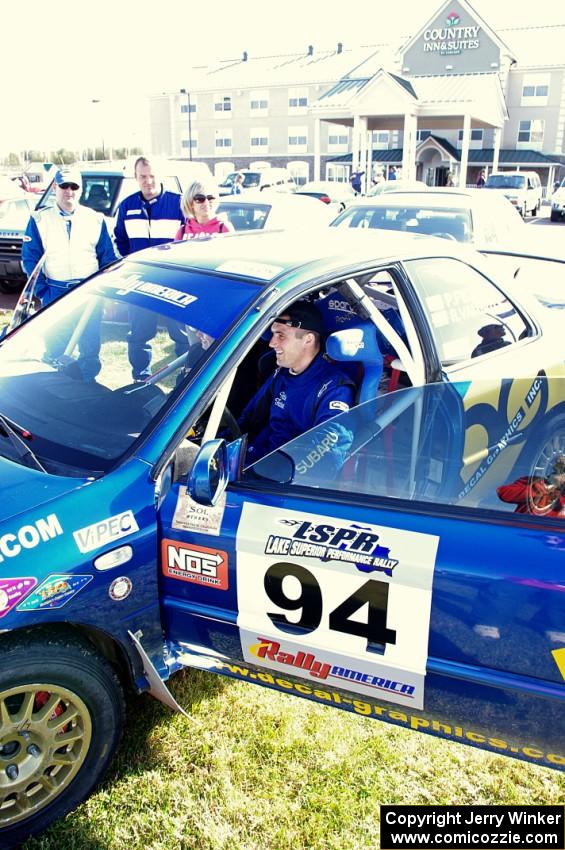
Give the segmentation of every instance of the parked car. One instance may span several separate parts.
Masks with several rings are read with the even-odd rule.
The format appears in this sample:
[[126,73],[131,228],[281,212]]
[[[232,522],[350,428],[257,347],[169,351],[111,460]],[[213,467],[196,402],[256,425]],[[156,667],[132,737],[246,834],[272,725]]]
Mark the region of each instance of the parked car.
[[36,200],[32,194],[25,192],[12,179],[1,177],[0,182],[0,289],[4,292],[11,292],[19,290],[24,285],[26,277],[21,264],[21,251],[25,229]]
[[527,234],[525,226],[516,211],[506,199],[495,193],[486,193],[478,189],[461,190],[428,188],[425,192],[393,192],[370,198],[358,198],[331,223],[335,227],[394,230],[423,235],[434,235],[461,242],[471,243],[480,250],[493,245],[520,244]]
[[292,174],[288,169],[279,167],[271,167],[269,168],[253,170],[243,169],[229,173],[225,177],[219,185],[220,192],[220,196],[230,195],[236,178],[240,173],[243,177],[242,185],[242,192],[249,190],[270,190],[278,192],[294,192],[297,187]]
[[314,198],[305,197],[297,193],[288,195],[269,192],[249,192],[244,194],[222,197],[218,205],[218,214],[224,214],[236,231],[247,230],[298,228],[321,226],[327,226],[335,215],[331,207],[321,204]]
[[543,192],[539,176],[535,171],[507,171],[505,172],[493,172],[488,175],[484,188],[500,192],[517,208],[524,219],[529,212],[535,217],[541,206]]
[[424,182],[416,180],[407,180],[402,179],[398,180],[384,180],[371,187],[367,194],[367,196],[371,197],[380,195],[384,193],[404,191],[425,191],[428,187]]
[[551,203],[551,212],[550,217],[553,222],[562,220],[565,215],[565,178],[556,188],[552,194]]
[[[124,720],[123,688],[128,684],[178,708],[165,682],[174,671],[191,666],[561,771],[565,769],[565,659],[561,466],[565,452],[565,338],[553,312],[491,280],[480,255],[455,243],[407,236],[320,229],[297,233],[234,234],[224,238],[162,245],[120,261],[60,298],[3,340],[0,350],[0,478],[5,489],[0,530],[0,681],[2,781],[0,785],[0,843],[14,847],[70,810],[89,794],[115,754]],[[263,336],[292,303],[305,297],[325,309],[328,353],[357,372],[358,405],[336,407],[334,416],[251,465],[232,410],[254,395]],[[133,383],[127,353],[128,325],[113,322],[116,306],[152,312],[159,330],[153,342],[153,376],[143,383]],[[101,370],[93,381],[80,380],[81,338],[99,320]],[[166,328],[190,325],[198,339],[196,350],[177,358]],[[391,392],[381,351],[387,346],[402,363],[403,388]],[[336,442],[342,450],[340,465],[331,462]],[[65,354],[50,356],[56,344]]]
[[305,195],[317,198],[332,208],[335,213],[340,212],[355,198],[355,194],[349,183],[333,181],[312,181],[306,183],[296,190],[296,194]]

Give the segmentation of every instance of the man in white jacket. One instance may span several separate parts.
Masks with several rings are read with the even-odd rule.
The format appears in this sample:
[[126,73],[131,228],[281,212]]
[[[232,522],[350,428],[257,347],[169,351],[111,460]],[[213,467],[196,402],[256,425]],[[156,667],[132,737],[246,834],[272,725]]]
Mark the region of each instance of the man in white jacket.
[[[35,294],[43,308],[71,289],[87,277],[118,258],[103,216],[87,207],[79,205],[82,183],[80,171],[70,168],[61,168],[56,172],[54,180],[55,206],[32,213],[28,223],[22,249],[22,261],[28,277],[40,262],[43,262],[35,286]],[[100,370],[100,315],[95,311],[82,331],[79,341],[79,359],[66,363],[62,357],[72,333],[72,327],[50,339],[43,359],[77,379],[93,380]]]
[[26,229],[22,250],[22,260],[25,272],[29,276],[40,260],[44,257],[43,266],[36,281],[35,294],[43,307],[55,300],[85,278],[117,259],[116,253],[103,215],[79,204],[82,187],[81,173],[73,168],[61,168],[56,172],[54,180],[55,206],[32,213]]

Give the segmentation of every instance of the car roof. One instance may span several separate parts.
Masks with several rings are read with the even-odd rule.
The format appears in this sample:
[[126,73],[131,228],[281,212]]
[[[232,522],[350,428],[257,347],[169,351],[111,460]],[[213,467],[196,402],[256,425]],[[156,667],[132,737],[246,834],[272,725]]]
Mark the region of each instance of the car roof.
[[[269,283],[291,271],[302,271],[310,277],[356,270],[360,266],[393,261],[438,256],[458,257],[469,260],[471,253],[477,264],[482,265],[482,257],[469,247],[439,238],[416,236],[399,232],[356,229],[339,229],[318,226],[301,235],[296,231],[242,231],[217,238],[170,243],[136,253],[127,261],[139,261],[208,271],[239,276]],[[316,203],[321,203],[315,199],[309,199]]]
[[[385,192],[380,195],[365,197],[358,197],[347,209],[351,209],[357,206],[385,206],[420,205],[427,208],[434,206],[449,208],[455,205],[464,206],[497,203],[494,199],[495,196],[481,189],[436,188],[432,187],[424,191],[414,190],[405,190],[396,192]],[[503,203],[507,201],[503,198],[499,198]]]

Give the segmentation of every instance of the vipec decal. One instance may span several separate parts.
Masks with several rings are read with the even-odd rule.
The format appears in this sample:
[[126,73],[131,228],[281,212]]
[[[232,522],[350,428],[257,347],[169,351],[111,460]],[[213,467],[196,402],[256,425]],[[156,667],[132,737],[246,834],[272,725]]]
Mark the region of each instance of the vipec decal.
[[30,611],[61,608],[80,592],[93,579],[92,575],[53,574],[49,576],[17,607],[17,611]]
[[88,553],[107,544],[136,532],[139,528],[132,511],[127,510],[119,514],[103,519],[96,523],[73,532],[73,536],[80,552],[84,554]]
[[225,551],[203,547],[193,544],[189,546],[176,541],[164,539],[162,543],[162,573],[167,577],[198,584],[221,590],[228,590],[228,556]]
[[371,529],[357,524],[342,525],[316,524],[309,522],[283,518],[277,521],[289,528],[290,536],[269,535],[265,548],[265,554],[306,557],[314,558],[324,561],[345,561],[353,563],[359,571],[367,573],[375,571],[381,571],[392,577],[394,568],[398,565],[398,560],[390,557],[390,549],[378,543],[380,536]]
[[24,549],[33,549],[41,544],[62,535],[63,531],[58,518],[55,514],[51,514],[45,518],[41,518],[33,522],[22,526],[14,532],[5,533],[0,536],[0,563],[7,558],[17,557]]
[[20,578],[10,578],[0,580],[0,618],[6,616],[33,588],[37,583],[37,579],[33,577],[22,577]]

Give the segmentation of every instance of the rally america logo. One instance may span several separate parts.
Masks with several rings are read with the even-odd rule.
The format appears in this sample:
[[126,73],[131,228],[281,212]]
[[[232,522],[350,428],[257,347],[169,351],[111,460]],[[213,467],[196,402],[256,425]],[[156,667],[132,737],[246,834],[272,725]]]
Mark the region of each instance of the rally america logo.
[[[344,561],[353,563],[358,570],[365,573],[380,571],[391,577],[399,561],[390,557],[390,549],[379,544],[379,536],[371,528],[351,523],[347,526],[331,525],[327,523],[314,524],[308,521],[297,521],[290,537],[275,535],[269,535],[265,548],[265,554],[290,555],[315,558],[324,561]],[[282,518],[277,522],[291,527],[294,521]]]

